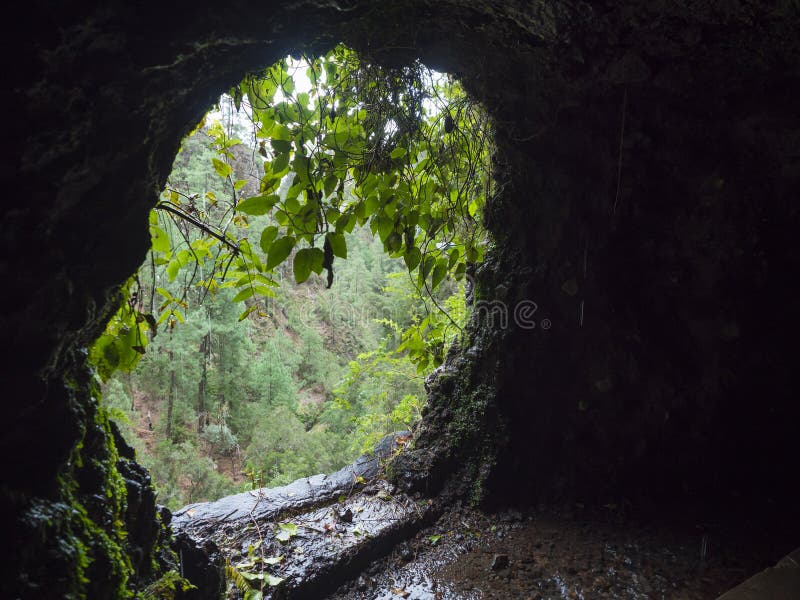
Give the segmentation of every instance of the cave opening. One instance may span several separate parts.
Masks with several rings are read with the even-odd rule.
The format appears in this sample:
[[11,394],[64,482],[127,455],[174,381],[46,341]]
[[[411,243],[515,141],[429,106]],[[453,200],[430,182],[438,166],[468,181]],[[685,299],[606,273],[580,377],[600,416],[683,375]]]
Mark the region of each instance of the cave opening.
[[[147,477],[110,425],[96,414],[96,386],[85,370],[85,347],[97,337],[120,302],[119,287],[146,255],[146,218],[166,178],[181,137],[225,89],[303,40],[317,52],[339,39],[394,66],[419,59],[457,77],[495,118],[498,167],[510,176],[502,197],[485,209],[485,224],[499,242],[476,272],[476,298],[513,305],[531,299],[552,328],[499,330],[475,320],[466,341],[439,370],[412,452],[403,452],[396,464],[398,489],[412,494],[487,501],[496,505],[556,502],[627,506],[654,499],[663,503],[649,522],[665,524],[688,504],[706,504],[703,532],[693,542],[720,559],[731,531],[774,533],[772,547],[761,550],[743,533],[739,578],[773,563],[799,539],[792,503],[798,492],[793,462],[799,406],[795,400],[794,349],[800,326],[788,285],[800,270],[796,239],[798,41],[799,16],[790,2],[755,11],[746,5],[667,7],[631,0],[612,6],[580,3],[444,2],[265,4],[239,11],[158,9],[157,20],[151,11],[95,4],[50,10],[44,19],[29,2],[12,46],[23,49],[6,69],[12,115],[7,148],[20,148],[2,167],[3,178],[23,201],[4,205],[3,330],[15,351],[4,366],[4,387],[24,401],[6,402],[8,423],[0,439],[6,462],[0,498],[10,540],[1,583],[10,596],[126,597],[178,570]],[[431,532],[428,547],[449,539],[445,532]]]
[[497,194],[491,173],[492,131],[487,115],[453,78],[416,63],[388,68],[372,64],[342,45],[318,57],[288,57],[254,73],[228,91],[183,141],[165,188],[150,215],[151,248],[142,265],[123,288],[123,305],[91,348],[88,356],[104,383],[102,402],[155,480],[159,501],[173,509],[248,489],[286,485],[299,478],[340,469],[391,433],[415,428],[425,404],[424,381],[463,336],[469,313],[467,289],[489,241],[481,222],[483,206]]

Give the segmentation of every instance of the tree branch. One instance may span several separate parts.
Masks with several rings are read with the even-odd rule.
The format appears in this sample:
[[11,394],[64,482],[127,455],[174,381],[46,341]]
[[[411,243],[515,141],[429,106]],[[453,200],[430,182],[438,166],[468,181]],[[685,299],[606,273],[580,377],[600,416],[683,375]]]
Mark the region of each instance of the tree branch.
[[240,251],[239,246],[200,221],[184,212],[177,207],[167,202],[159,202],[154,208],[165,211],[177,216],[193,225],[221,242],[230,248],[237,255]]

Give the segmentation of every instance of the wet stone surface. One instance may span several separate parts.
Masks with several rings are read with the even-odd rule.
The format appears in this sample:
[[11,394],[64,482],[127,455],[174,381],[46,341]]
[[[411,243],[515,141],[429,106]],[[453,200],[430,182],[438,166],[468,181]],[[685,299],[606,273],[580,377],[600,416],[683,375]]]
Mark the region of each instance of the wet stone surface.
[[[197,598],[214,597],[220,587],[228,598],[241,598],[248,589],[262,590],[264,598],[318,598],[346,578],[358,575],[359,569],[394,544],[411,535],[429,513],[430,503],[399,493],[392,484],[379,478],[381,462],[395,450],[404,434],[397,434],[379,444],[374,455],[361,457],[351,465],[333,474],[310,477],[280,488],[254,490],[221,499],[215,502],[191,504],[175,513],[172,525],[177,537],[178,548],[192,580],[205,583]],[[226,582],[218,579],[220,569],[226,571]]]
[[186,574],[200,588],[191,599],[242,598],[248,590],[259,590],[266,599],[394,600],[553,599],[713,599],[790,552],[800,536],[800,525],[767,518],[769,512],[731,507],[723,503],[701,509],[678,505],[635,508],[627,499],[591,509],[579,504],[545,506],[490,514],[449,502],[405,494],[381,476],[384,463],[408,437],[405,433],[386,438],[371,456],[361,457],[351,465],[331,475],[306,478],[280,488],[255,490],[209,503],[192,504],[175,513],[173,524]]
[[189,533],[194,538],[217,536],[220,528],[226,528],[226,523],[236,528],[242,520],[273,520],[282,514],[330,502],[341,496],[346,496],[358,491],[379,475],[383,463],[399,447],[397,440],[403,443],[407,438],[410,432],[399,432],[383,439],[376,447],[372,454],[359,457],[350,465],[328,475],[321,474],[299,479],[285,486],[274,488],[262,488],[225,497],[217,501],[196,503],[185,506],[173,514],[173,530]]
[[[772,531],[748,529],[746,522],[733,523],[728,527],[699,522],[687,516],[663,520],[657,528],[649,518],[634,518],[613,507],[590,511],[577,506],[521,512],[513,511],[490,515],[470,510],[452,511],[384,559],[374,562],[362,578],[341,587],[330,600],[450,600],[507,599],[521,600],[619,598],[628,599],[665,599],[688,600],[713,599],[780,557],[791,545],[790,535],[784,541]],[[705,559],[700,559],[704,537],[706,541]],[[410,561],[405,558],[406,553],[413,555]]]

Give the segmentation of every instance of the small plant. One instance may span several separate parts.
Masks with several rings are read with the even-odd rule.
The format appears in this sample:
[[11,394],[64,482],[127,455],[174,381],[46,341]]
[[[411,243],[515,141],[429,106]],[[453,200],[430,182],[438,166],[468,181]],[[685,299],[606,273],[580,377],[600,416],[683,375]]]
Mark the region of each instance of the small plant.
[[246,600],[261,600],[263,596],[264,586],[275,587],[283,582],[284,578],[273,575],[265,570],[264,565],[276,565],[283,561],[283,555],[265,558],[255,553],[261,545],[261,541],[256,544],[249,546],[247,559],[243,562],[234,565],[228,559],[225,568],[226,578],[233,583]]
[[278,529],[276,533],[276,539],[282,543],[286,543],[291,540],[291,538],[297,535],[299,530],[297,525],[293,523],[290,522],[286,523],[281,523],[278,525]]
[[170,570],[163,574],[159,579],[152,583],[143,591],[142,596],[143,600],[171,600],[184,592],[196,589],[189,581],[180,576],[178,572],[174,570]]

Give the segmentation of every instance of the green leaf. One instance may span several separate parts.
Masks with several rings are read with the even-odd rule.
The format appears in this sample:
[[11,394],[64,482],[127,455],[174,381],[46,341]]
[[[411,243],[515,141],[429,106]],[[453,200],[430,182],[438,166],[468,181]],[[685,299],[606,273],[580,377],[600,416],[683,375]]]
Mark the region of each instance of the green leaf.
[[460,262],[456,267],[453,275],[457,282],[464,278],[466,270],[466,265],[464,262]]
[[151,226],[150,229],[152,248],[155,252],[169,253],[171,245],[169,237],[163,229],[157,226]]
[[383,208],[384,208],[384,211],[389,218],[394,218],[397,210],[397,204],[394,200],[394,196],[390,196]]
[[[270,138],[269,142],[273,152],[285,154],[292,151],[292,135],[286,127],[280,126],[286,131],[286,135],[276,136],[273,130],[273,137]],[[278,172],[273,162],[272,170],[276,173]]]
[[449,252],[448,270],[453,268],[458,261],[460,257],[460,252],[458,248],[454,248]]
[[293,270],[296,282],[301,283],[305,282],[309,277],[311,272],[321,273],[324,258],[324,254],[322,250],[318,248],[305,248],[298,251],[293,262]]
[[439,285],[446,275],[448,270],[447,261],[446,259],[438,259],[434,268],[432,276],[431,289],[434,290]]
[[386,247],[391,254],[398,251],[402,248],[402,244],[403,240],[401,235],[395,231],[392,231],[386,238]]
[[113,371],[119,365],[120,359],[119,351],[115,343],[115,339],[110,336],[106,336],[108,339],[104,341],[102,348],[103,357]]
[[341,214],[337,207],[333,206],[328,206],[325,210],[325,218],[328,223],[336,223],[336,222]]
[[292,536],[296,535],[299,531],[298,527],[295,523],[289,522],[284,523],[279,523],[279,530],[287,532]]
[[262,232],[260,239],[260,246],[262,250],[265,254],[268,254],[270,247],[277,236],[279,230],[277,226],[267,226]]
[[331,233],[326,234],[326,238],[329,242],[334,255],[335,256],[345,259],[347,258],[347,248],[345,236],[340,233]]
[[401,146],[397,146],[390,154],[390,157],[393,159],[401,158],[407,154],[407,149]]
[[238,320],[240,322],[242,321],[254,311],[257,310],[258,306],[253,306],[249,307],[243,312],[239,315]]
[[263,596],[261,591],[256,589],[250,589],[245,592],[244,600],[262,600]]
[[166,269],[169,281],[174,281],[176,277],[181,265],[179,260],[176,258],[172,259]]
[[416,247],[412,247],[405,252],[404,256],[404,260],[409,272],[413,271],[419,264],[422,258],[420,250]]
[[302,92],[297,95],[297,102],[301,107],[306,108],[308,107],[309,103],[309,94],[306,92]]
[[176,257],[181,267],[186,265],[193,257],[192,253],[188,250],[184,249],[179,251]]
[[255,294],[255,289],[251,286],[242,289],[236,294],[232,300],[232,302],[238,302],[243,301],[250,298]]
[[242,89],[238,85],[231,88],[228,93],[232,97],[237,113],[240,109],[243,96]]
[[273,172],[277,173],[281,172],[287,168],[289,163],[290,157],[289,151],[284,151],[276,154],[275,158],[272,163]]
[[288,523],[282,523],[278,524],[278,530],[276,534],[276,539],[283,543],[287,542],[298,533],[299,530],[296,524],[290,522]]
[[[274,126],[270,133],[270,135],[273,140],[289,142],[293,139],[292,131],[285,125],[279,124]],[[288,150],[291,146],[288,146],[287,149]]]
[[367,198],[364,204],[366,216],[371,216],[375,214],[378,208],[379,204],[379,198],[377,194],[373,194]]
[[263,296],[270,297],[276,297],[275,292],[269,287],[262,285],[255,285],[254,288],[255,292]]
[[265,581],[269,586],[273,587],[277,586],[285,580],[283,578],[269,574],[266,574]]
[[326,177],[324,181],[324,192],[326,197],[330,197],[333,193],[338,185],[339,179],[335,175],[331,174]]
[[[287,139],[274,138],[276,137],[271,138],[270,143],[275,153],[289,153],[292,148],[291,137],[290,135]],[[274,172],[278,173],[280,169],[276,169],[274,161],[272,167]]]
[[304,181],[307,181],[308,177],[308,173],[309,159],[305,156],[299,154],[296,154],[292,164],[292,170],[296,172],[299,177],[303,178]]
[[260,192],[263,194],[268,194],[272,192],[279,186],[281,179],[280,177],[267,177],[265,176],[261,182],[260,187]]
[[248,198],[240,202],[236,207],[236,211],[252,215],[262,215],[267,213],[279,200],[279,196],[272,194],[274,195],[264,195]]
[[343,213],[336,219],[335,224],[335,231],[338,233],[345,231],[351,217],[355,216],[351,213]]
[[376,230],[381,240],[386,243],[389,235],[394,232],[394,222],[384,215],[380,214],[373,218],[370,222],[372,228],[374,233]]
[[212,158],[212,162],[215,170],[220,177],[227,178],[232,172],[232,167],[226,163],[216,158]]
[[274,241],[271,245],[269,249],[266,266],[267,270],[272,269],[284,261],[290,254],[296,243],[296,239],[292,236],[285,236]]
[[[239,573],[245,580],[249,581],[264,580],[264,574],[262,573],[240,570]],[[252,563],[248,562],[243,565],[238,565],[241,567],[253,567]]]
[[285,210],[293,215],[298,213],[300,209],[300,202],[296,194],[289,194],[286,199],[284,203]]
[[424,258],[419,274],[422,283],[427,278],[431,271],[435,263],[435,258],[429,254]]

